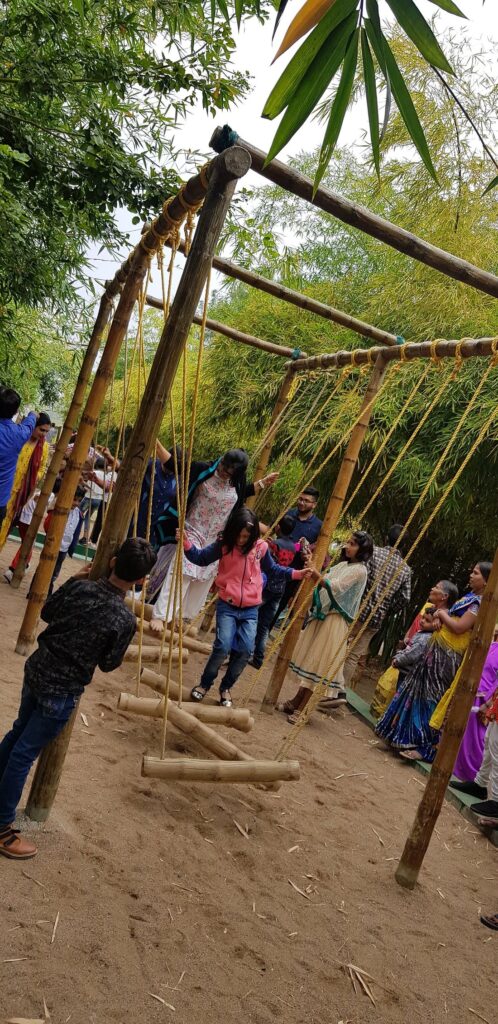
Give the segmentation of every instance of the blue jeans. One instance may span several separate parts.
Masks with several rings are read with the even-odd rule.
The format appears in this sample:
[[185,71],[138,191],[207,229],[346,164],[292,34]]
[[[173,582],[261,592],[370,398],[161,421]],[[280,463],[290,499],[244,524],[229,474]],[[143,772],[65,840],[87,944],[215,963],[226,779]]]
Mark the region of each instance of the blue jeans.
[[207,690],[211,688],[217,676],[220,667],[228,654],[230,658],[226,673],[220,685],[222,691],[230,689],[234,684],[248,662],[253,652],[257,628],[258,606],[247,608],[237,608],[219,599],[216,611],[216,636],[212,653],[201,676],[200,685]]
[[20,705],[17,719],[0,744],[0,826],[11,824],[15,820],[16,809],[22,794],[24,785],[32,765],[44,747],[60,733],[77,705],[78,698],[71,694],[37,696],[25,681],[23,686]]
[[262,664],[270,630],[282,597],[282,595],[269,591],[263,593],[263,602],[259,607],[257,627],[253,659],[254,666],[258,667]]
[[80,508],[84,515],[83,528],[85,535],[88,535],[90,524],[91,516],[94,511],[99,508],[102,502],[102,498],[92,497],[91,501],[89,495],[82,500]]

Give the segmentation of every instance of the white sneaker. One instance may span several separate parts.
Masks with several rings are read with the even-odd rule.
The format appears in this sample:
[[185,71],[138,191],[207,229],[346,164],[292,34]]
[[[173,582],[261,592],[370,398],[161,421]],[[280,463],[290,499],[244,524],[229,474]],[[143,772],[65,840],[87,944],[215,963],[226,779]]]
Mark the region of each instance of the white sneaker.
[[3,577],[6,582],[10,584],[12,580],[13,576],[13,570],[9,568],[3,573]]

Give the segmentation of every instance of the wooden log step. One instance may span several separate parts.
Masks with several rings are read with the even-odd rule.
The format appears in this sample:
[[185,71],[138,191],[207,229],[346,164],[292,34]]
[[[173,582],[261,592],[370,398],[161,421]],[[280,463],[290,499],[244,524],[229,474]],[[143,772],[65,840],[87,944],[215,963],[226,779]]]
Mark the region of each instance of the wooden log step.
[[164,759],[145,755],[142,764],[142,776],[170,781],[203,782],[241,783],[269,784],[284,781],[298,781],[300,776],[299,761],[252,760],[248,762],[205,760],[184,758]]
[[[253,728],[254,720],[250,714],[249,709],[243,709],[227,708],[193,702],[183,702],[181,709],[204,723],[224,726],[234,728],[240,731],[248,732]],[[164,711],[164,699],[140,697],[127,693],[121,693],[118,700],[118,709],[124,711],[144,715],[148,717],[162,718]]]

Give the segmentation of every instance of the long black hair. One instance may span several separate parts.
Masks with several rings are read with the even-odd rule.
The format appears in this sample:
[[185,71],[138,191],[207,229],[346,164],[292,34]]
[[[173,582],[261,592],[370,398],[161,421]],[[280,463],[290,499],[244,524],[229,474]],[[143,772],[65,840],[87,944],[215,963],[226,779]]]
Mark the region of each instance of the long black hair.
[[249,462],[249,457],[246,451],[238,448],[227,450],[220,460],[221,465],[226,469],[232,471],[231,480],[231,484],[235,488],[239,502],[243,503],[245,499],[247,484],[246,474]]
[[487,583],[492,567],[492,563],[487,561],[479,561],[477,565],[481,574]]
[[249,530],[249,538],[241,550],[244,554],[248,554],[253,548],[260,536],[260,525],[257,516],[248,508],[243,507],[233,511],[227,521],[221,535],[221,540],[223,548],[230,552],[236,547],[238,537],[243,529]]

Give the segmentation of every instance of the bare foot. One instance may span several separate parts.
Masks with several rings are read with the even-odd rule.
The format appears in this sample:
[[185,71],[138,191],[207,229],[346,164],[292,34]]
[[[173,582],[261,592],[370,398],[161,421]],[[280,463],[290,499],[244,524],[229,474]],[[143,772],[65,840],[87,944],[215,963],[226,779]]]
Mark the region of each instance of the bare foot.
[[149,624],[151,632],[158,634],[162,634],[164,626],[164,620],[152,618]]

